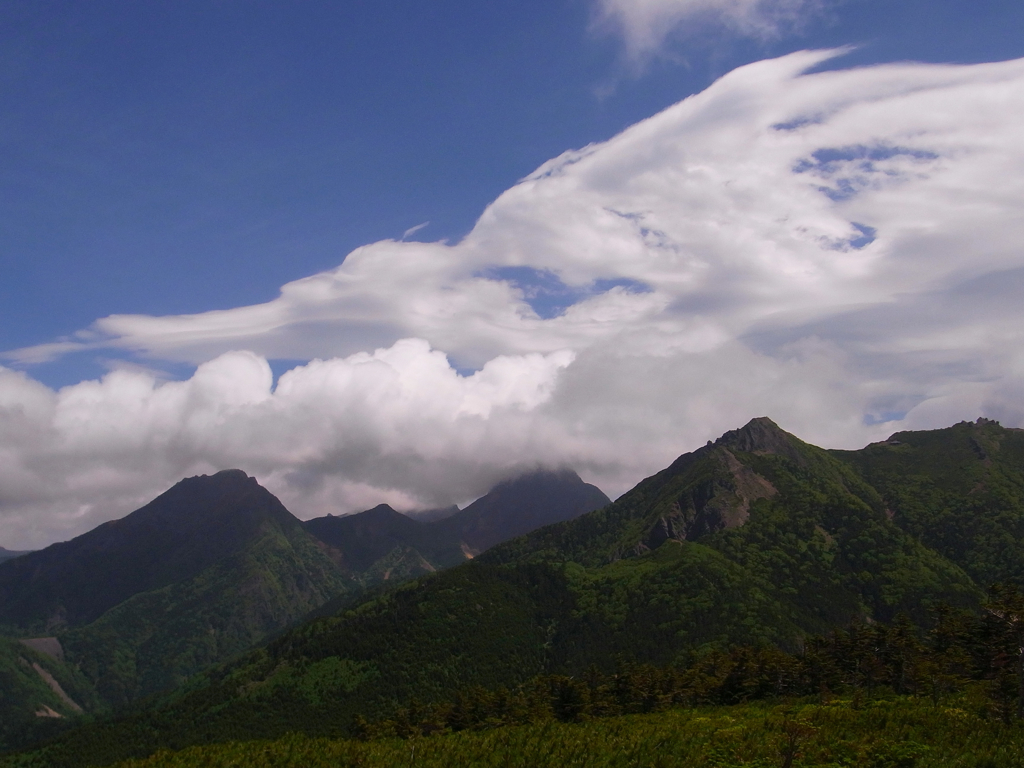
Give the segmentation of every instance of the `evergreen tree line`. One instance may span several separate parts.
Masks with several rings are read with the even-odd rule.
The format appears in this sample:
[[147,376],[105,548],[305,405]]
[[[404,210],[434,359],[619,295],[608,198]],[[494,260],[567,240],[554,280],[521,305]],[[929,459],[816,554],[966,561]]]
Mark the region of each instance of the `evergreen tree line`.
[[352,729],[359,738],[411,737],[466,730],[552,721],[577,722],[626,714],[655,712],[670,708],[737,704],[760,699],[818,697],[823,702],[836,695],[851,697],[853,705],[882,694],[926,698],[936,705],[968,688],[976,693],[980,716],[998,718],[1007,723],[1024,718],[1024,594],[1015,587],[994,586],[982,614],[957,611],[943,605],[934,608],[932,626],[923,632],[903,615],[890,624],[852,622],[847,628],[807,638],[798,652],[788,653],[776,647],[735,646],[697,651],[683,665],[662,667],[625,663],[610,674],[593,667],[581,675],[542,674],[513,689],[473,687],[459,691],[450,700],[426,705],[414,700],[388,718],[373,722],[356,715]]

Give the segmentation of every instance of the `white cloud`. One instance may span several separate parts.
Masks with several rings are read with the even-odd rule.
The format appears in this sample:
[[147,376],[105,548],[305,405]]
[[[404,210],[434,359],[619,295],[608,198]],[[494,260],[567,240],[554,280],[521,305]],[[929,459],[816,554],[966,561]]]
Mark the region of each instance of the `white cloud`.
[[[903,428],[932,428],[981,414],[1024,426],[1024,310],[1019,299],[1024,286],[1024,148],[1017,129],[1024,114],[1024,61],[970,66],[899,65],[802,75],[830,54],[806,52],[737,69],[706,90],[602,143],[563,154],[499,197],[460,244],[383,241],[357,249],[337,269],[291,283],[267,304],[186,316],[104,318],[74,338],[14,354],[21,362],[82,348],[130,350],[144,359],[201,363],[188,382],[163,382],[144,368],[114,370],[103,379],[53,392],[22,374],[0,369],[0,546],[35,546],[125,513],[186,474],[236,466],[256,474],[302,516],[364,508],[383,500],[407,506],[464,502],[513,469],[567,463],[614,495],[702,442],[761,414],[819,445],[855,447]],[[265,358],[316,359],[283,375],[275,388]]]
[[402,239],[404,240],[419,231],[429,226],[430,222],[426,221],[414,226],[407,229],[403,234]]
[[757,39],[770,39],[801,25],[806,18],[820,11],[824,5],[824,0],[596,0],[598,28],[610,28],[622,37],[628,57],[635,62],[639,61],[663,48],[668,38],[679,31],[684,34],[713,25],[722,26],[736,34]]
[[517,463],[523,468],[560,462],[556,446],[536,446],[531,426],[532,412],[549,400],[559,372],[574,360],[570,351],[495,358],[470,377],[459,376],[442,353],[431,350],[425,341],[400,340],[391,347],[342,359],[316,360],[283,374],[275,388],[267,361],[249,352],[230,352],[201,365],[187,382],[162,382],[143,370],[115,370],[104,377],[53,392],[17,372],[0,369],[0,411],[5,459],[0,466],[4,536],[35,545],[56,529],[80,530],[131,510],[185,475],[237,465],[259,476],[307,515],[353,509],[387,500],[402,505],[474,498]]

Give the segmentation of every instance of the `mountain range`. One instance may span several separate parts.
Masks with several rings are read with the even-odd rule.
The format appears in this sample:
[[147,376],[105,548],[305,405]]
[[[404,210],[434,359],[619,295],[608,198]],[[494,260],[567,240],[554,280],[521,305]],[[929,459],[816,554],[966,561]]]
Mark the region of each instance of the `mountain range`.
[[536,472],[503,482],[461,511],[457,509],[443,517],[427,513],[434,520],[426,521],[401,514],[385,504],[355,515],[322,517],[303,523],[305,530],[343,555],[341,562],[353,572],[360,573],[365,581],[382,581],[399,575],[408,577],[459,564],[502,542],[546,525],[570,519],[604,506],[611,501],[597,487],[585,483],[571,470]]
[[[21,716],[47,711],[50,717],[70,716],[82,710],[122,707],[139,698],[179,685],[192,673],[237,654],[334,600],[342,604],[373,584],[398,581],[464,561],[485,542],[496,542],[521,532],[522,521],[554,522],[603,506],[609,499],[573,473],[538,471],[503,483],[473,504],[433,523],[411,519],[384,505],[359,514],[300,521],[254,479],[237,469],[185,479],[145,506],[122,519],[111,521],[73,540],[7,560],[0,567],[0,627],[9,639],[0,658],[0,676],[5,657],[9,673],[0,707],[14,707]],[[29,649],[12,639],[45,636]]]
[[[333,601],[327,615],[297,625],[227,663],[209,668],[172,695],[157,698],[133,713],[77,728],[40,754],[46,765],[81,765],[195,743],[268,737],[295,731],[327,735],[347,735],[356,717],[387,717],[411,701],[434,702],[473,687],[514,686],[538,674],[582,675],[637,663],[686,666],[709,650],[739,644],[797,650],[807,637],[853,622],[891,622],[903,617],[926,627],[940,605],[977,611],[991,582],[1024,585],[1024,432],[982,419],[928,432],[904,432],[857,451],[828,451],[805,443],[762,417],[683,456],[612,503],[602,502],[575,477],[551,475],[532,486],[540,500],[573,485],[580,503],[561,503],[563,519],[527,532],[515,527],[528,516],[499,509],[544,509],[540,501],[529,507],[531,486],[506,483],[467,509],[430,524],[406,519],[386,506],[347,518],[323,518],[297,526],[309,536],[322,536],[319,551],[346,575],[350,598]],[[441,531],[458,531],[458,553]],[[39,553],[0,565],[0,580],[7,569]],[[361,577],[375,588],[357,595]],[[391,578],[420,575],[391,588]],[[75,632],[66,632],[71,657]],[[79,662],[71,671],[91,675]],[[504,497],[520,506],[500,507]]]

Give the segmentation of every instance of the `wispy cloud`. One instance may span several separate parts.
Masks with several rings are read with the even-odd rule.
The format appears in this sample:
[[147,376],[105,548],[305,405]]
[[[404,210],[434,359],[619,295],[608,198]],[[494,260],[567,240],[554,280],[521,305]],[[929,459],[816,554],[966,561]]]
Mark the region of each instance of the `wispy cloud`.
[[412,235],[428,226],[431,222],[427,221],[411,227],[404,232],[402,238],[404,240],[408,238]]
[[[706,90],[602,143],[555,157],[491,204],[468,237],[458,244],[384,241],[357,249],[336,269],[290,283],[265,304],[184,316],[112,315],[77,337],[13,355],[26,362],[83,348],[111,347],[147,358],[200,364],[189,381],[163,382],[146,370],[123,370],[55,392],[13,370],[0,372],[0,546],[33,547],[127,511],[186,474],[238,465],[262,478],[299,514],[350,511],[382,498],[411,505],[464,501],[506,473],[539,463],[572,465],[614,495],[686,451],[756,415],[768,415],[806,439],[832,446],[858,446],[902,428],[931,428],[982,415],[1024,426],[1024,266],[1023,179],[1024,60],[972,66],[897,65],[804,74],[832,53],[806,52],[737,69]],[[311,360],[274,382],[266,358]]]
[[770,39],[794,30],[825,7],[825,0],[596,0],[595,28],[613,32],[621,36],[629,59],[636,64],[662,50],[669,39],[676,35],[688,36],[716,27],[741,36],[762,39]]

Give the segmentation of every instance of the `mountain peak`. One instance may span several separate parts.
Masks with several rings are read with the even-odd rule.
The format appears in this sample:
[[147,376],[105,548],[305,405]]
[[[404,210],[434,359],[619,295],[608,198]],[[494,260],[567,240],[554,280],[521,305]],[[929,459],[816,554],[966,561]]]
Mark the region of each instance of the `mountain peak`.
[[[106,610],[137,593],[191,578],[216,562],[245,549],[272,530],[291,533],[299,530],[300,523],[272,494],[241,470],[234,469],[183,479],[151,502],[122,518],[109,521],[83,535],[30,554],[7,560],[0,569],[0,623],[19,626],[73,626],[93,621]],[[33,590],[20,588],[29,572],[32,576]]]
[[566,468],[554,469],[540,468],[521,474],[500,482],[491,489],[490,493],[502,492],[516,488],[535,487],[539,484],[549,484],[553,486],[574,485],[584,485],[585,483],[574,470]]
[[750,453],[774,454],[786,457],[800,464],[804,463],[804,459],[796,447],[794,437],[782,429],[768,417],[759,417],[750,420],[745,426],[725,433],[716,441],[715,445]]
[[178,488],[187,488],[191,490],[198,487],[218,491],[229,491],[260,487],[255,477],[250,477],[242,469],[225,469],[210,475],[198,475],[182,479],[168,490],[171,492]]
[[609,498],[595,486],[586,483],[571,469],[548,469],[540,468],[499,483],[487,494],[443,522],[460,531],[463,540],[473,552],[478,553],[498,543],[530,532],[539,527],[571,519],[609,504]]
[[151,502],[122,519],[112,521],[106,525],[117,528],[166,528],[172,537],[207,536],[211,526],[222,529],[229,538],[234,538],[227,528],[236,527],[240,530],[249,530],[268,519],[289,527],[299,523],[268,490],[262,487],[257,480],[239,469],[226,469],[210,475],[198,475],[182,479]]
[[[396,510],[386,503],[382,503],[359,514],[369,517],[392,519],[398,517],[407,517]],[[351,514],[347,517],[353,517]]]

